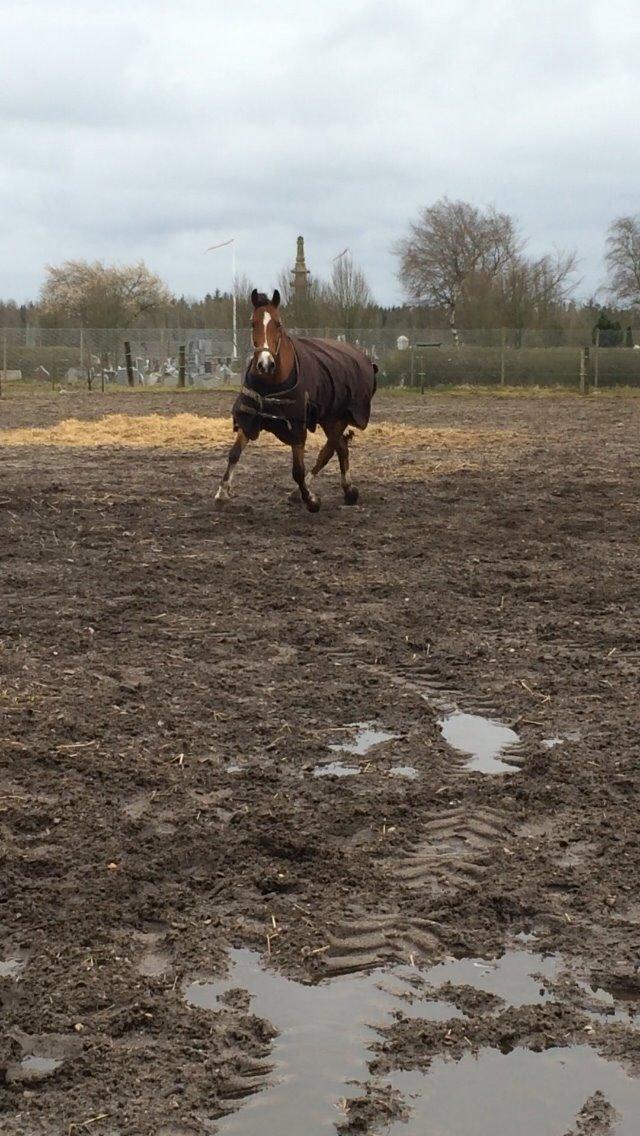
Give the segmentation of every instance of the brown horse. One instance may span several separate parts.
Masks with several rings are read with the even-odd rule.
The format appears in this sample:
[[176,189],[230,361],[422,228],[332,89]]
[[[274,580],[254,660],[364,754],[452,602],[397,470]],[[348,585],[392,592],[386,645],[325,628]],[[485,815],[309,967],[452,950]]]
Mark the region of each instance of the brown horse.
[[[345,504],[355,505],[359,495],[349,476],[349,427],[366,428],[370,415],[371,401],[376,388],[376,365],[351,345],[327,339],[313,339],[290,336],[284,329],[279,312],[280,295],[276,289],[271,299],[254,289],[252,293],[253,315],[251,320],[253,353],[240,394],[232,408],[236,438],[229,455],[228,464],[215,498],[216,507],[221,507],[228,499],[236,466],[248,442],[256,439],[262,430],[267,430],[292,449],[292,473],[298,487],[292,498],[302,499],[311,513],[320,510],[320,500],[312,488],[314,480],[336,452],[339,460]],[[319,423],[327,439],[310,474],[305,474],[305,447],[308,430],[314,431]]]

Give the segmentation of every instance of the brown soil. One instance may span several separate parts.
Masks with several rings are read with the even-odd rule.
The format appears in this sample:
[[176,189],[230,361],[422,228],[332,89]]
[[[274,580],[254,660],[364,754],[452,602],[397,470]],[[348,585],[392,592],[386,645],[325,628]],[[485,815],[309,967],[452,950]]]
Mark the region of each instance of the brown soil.
[[[377,397],[374,433],[355,442],[351,457],[362,504],[344,508],[336,470],[325,471],[319,515],[288,505],[289,456],[282,448],[254,446],[243,459],[228,510],[215,514],[211,504],[226,452],[218,439],[181,445],[179,425],[134,443],[97,448],[95,436],[73,445],[0,443],[0,704],[2,708],[0,830],[3,891],[0,960],[17,959],[23,969],[0,978],[5,1034],[0,1050],[0,1131],[12,1136],[204,1134],[205,1121],[234,1108],[267,1069],[274,1028],[251,1014],[246,997],[229,998],[217,1014],[188,1007],[181,992],[185,979],[222,972],[230,946],[253,946],[274,967],[306,981],[393,961],[435,962],[448,956],[496,957],[523,930],[537,933],[536,951],[560,952],[568,966],[628,1008],[637,1007],[640,984],[638,649],[640,500],[640,403],[622,398],[522,400]],[[483,1045],[563,1046],[585,1037],[585,1009],[560,987],[553,1005],[489,1010],[468,997],[469,1021],[392,1024],[372,1055],[375,1070],[425,1065],[438,1053],[460,1054]],[[0,403],[2,429],[51,428],[67,418],[95,421],[111,414],[224,417],[232,398],[223,394],[34,397]],[[495,717],[519,732],[518,773],[501,778],[469,773],[440,737],[437,705],[451,690],[461,708]],[[350,723],[372,721],[401,736],[347,762],[362,773],[341,779],[311,775]],[[598,1023],[586,1035],[598,1051],[640,1070],[638,1033],[618,1023]],[[403,1111],[394,1097],[369,1087],[359,1105],[362,1132]],[[608,1102],[593,1097],[574,1123],[579,1136],[609,1132]],[[19,1062],[25,1053],[56,1061],[56,1068],[26,1076]],[[418,780],[389,776],[392,765],[415,766]]]

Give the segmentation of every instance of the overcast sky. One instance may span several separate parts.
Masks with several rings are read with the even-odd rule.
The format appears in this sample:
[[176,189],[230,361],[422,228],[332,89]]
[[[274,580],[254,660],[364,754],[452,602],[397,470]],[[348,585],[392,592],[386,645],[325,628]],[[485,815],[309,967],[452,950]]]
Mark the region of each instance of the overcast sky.
[[294,258],[296,235],[305,234],[308,266],[317,276],[329,275],[331,257],[348,245],[381,303],[401,299],[391,245],[422,206],[445,194],[515,214],[535,254],[557,246],[579,250],[583,295],[602,283],[604,234],[610,219],[640,209],[640,5],[624,0],[537,0],[355,0],[249,2],[106,0],[1,0],[0,15],[0,296],[22,300],[38,293],[45,265],[76,257],[123,262],[144,258],[178,294],[198,295],[231,285],[230,250],[203,256],[206,246],[235,235],[239,270],[264,290],[274,285],[279,270]]

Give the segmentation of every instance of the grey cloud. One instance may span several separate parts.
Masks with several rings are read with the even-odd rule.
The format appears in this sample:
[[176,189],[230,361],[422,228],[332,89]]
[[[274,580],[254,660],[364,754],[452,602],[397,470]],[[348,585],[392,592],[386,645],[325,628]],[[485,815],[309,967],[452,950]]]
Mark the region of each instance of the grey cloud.
[[399,299],[391,245],[420,207],[444,193],[515,212],[534,251],[579,245],[585,292],[600,284],[605,226],[618,213],[638,209],[639,160],[635,144],[640,14],[632,4],[541,0],[535,8],[498,1],[447,0],[361,3],[355,10],[333,0],[315,7],[284,0],[268,9],[240,0],[232,5],[185,0],[179,8],[141,0],[73,3],[14,3],[3,23],[0,63],[4,79],[0,116],[0,292],[21,299],[38,291],[45,263],[76,255],[126,261],[144,256],[175,290],[193,294],[230,283],[230,262],[223,255],[201,256],[214,239],[237,235],[239,268],[266,287],[293,255],[298,232],[305,233],[311,270],[326,275],[332,254],[348,243],[382,301]]

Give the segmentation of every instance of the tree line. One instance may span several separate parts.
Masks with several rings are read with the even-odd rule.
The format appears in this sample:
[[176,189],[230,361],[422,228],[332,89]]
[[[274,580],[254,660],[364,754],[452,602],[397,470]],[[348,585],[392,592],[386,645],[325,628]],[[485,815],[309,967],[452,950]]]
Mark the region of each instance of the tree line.
[[[640,215],[617,217],[607,231],[605,261],[608,279],[598,295],[578,303],[578,258],[575,249],[531,256],[515,218],[492,207],[482,209],[467,202],[443,198],[422,209],[394,247],[405,303],[391,308],[377,304],[364,273],[348,252],[335,260],[329,279],[311,278],[305,297],[295,297],[289,268],[280,271],[277,280],[289,326],[311,328],[450,328],[454,339],[463,328],[565,328],[590,326],[621,330],[632,321],[640,305]],[[47,266],[39,297],[26,304],[0,300],[0,326],[171,327],[198,328],[230,327],[232,318],[232,295],[218,291],[196,298],[173,295],[166,283],[143,263],[121,266],[73,259],[58,266]],[[235,281],[239,326],[249,320],[252,282],[242,276]]]

